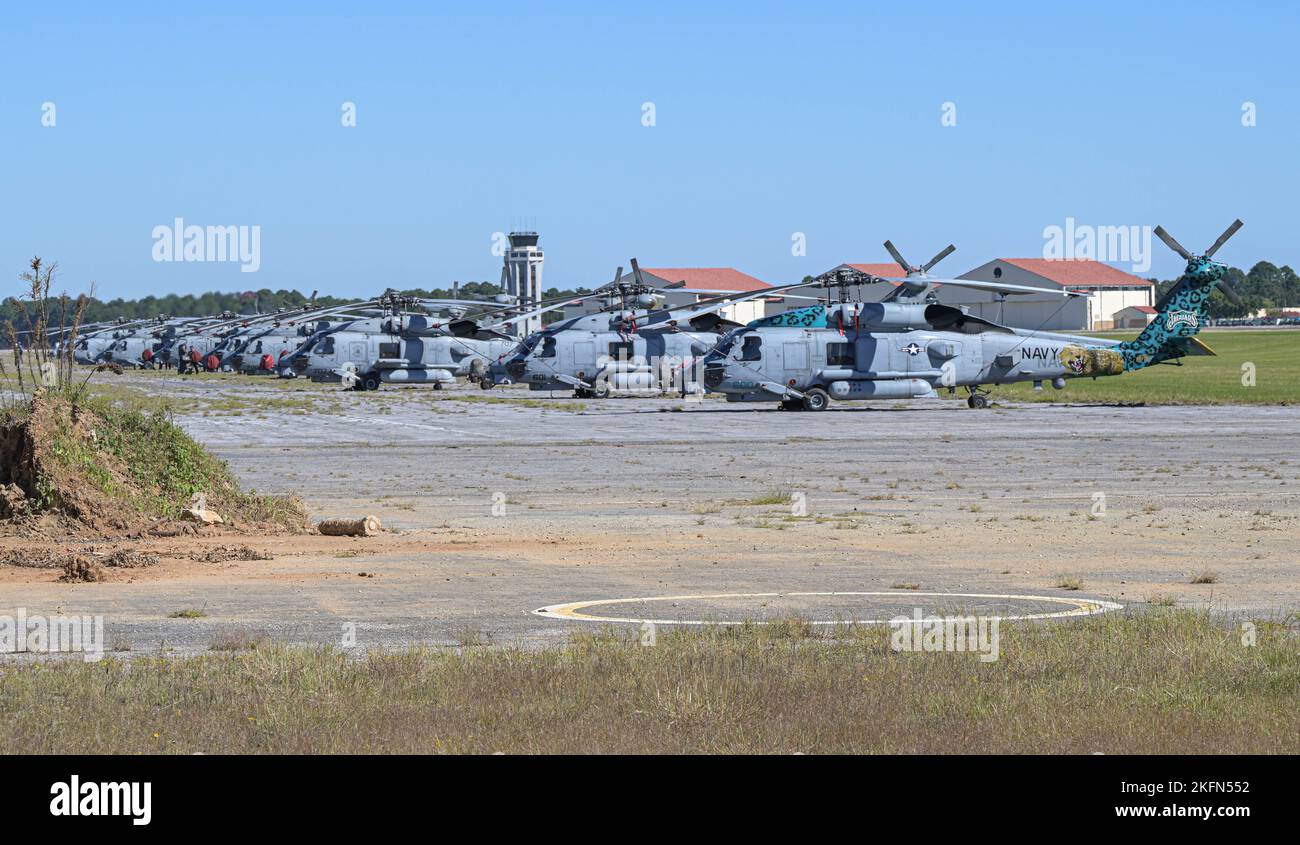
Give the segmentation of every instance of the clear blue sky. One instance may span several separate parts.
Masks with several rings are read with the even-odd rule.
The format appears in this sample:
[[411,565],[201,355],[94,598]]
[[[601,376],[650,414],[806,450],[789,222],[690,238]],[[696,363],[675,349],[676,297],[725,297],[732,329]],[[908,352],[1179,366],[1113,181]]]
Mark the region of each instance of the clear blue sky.
[[[1163,224],[1188,246],[1202,250],[1237,215],[1248,224],[1219,257],[1246,268],[1260,258],[1296,266],[1300,167],[1300,14],[1295,3],[964,3],[492,3],[477,10],[420,3],[227,3],[150,5],[52,2],[6,6],[0,37],[0,273],[13,280],[33,253],[59,261],[65,285],[74,292],[94,280],[101,297],[270,287],[346,295],[499,277],[500,260],[490,254],[492,234],[526,218],[542,232],[548,287],[600,284],[633,254],[647,266],[734,266],[772,282],[793,280],[847,261],[881,261],[887,236],[918,264],[951,240],[959,249],[940,268],[955,275],[994,257],[1041,255],[1043,227],[1073,218],[1094,225]],[[261,271],[241,274],[236,264],[165,264],[151,260],[152,228],[178,217],[197,224],[256,224],[262,228]],[[1182,263],[1160,246],[1151,274],[1174,276]],[[344,101],[357,104],[357,128],[339,125]],[[807,234],[807,256],[790,255],[793,232]],[[955,103],[957,126],[940,125],[942,103]],[[1256,103],[1258,126],[1240,124],[1245,101]],[[57,126],[40,125],[45,101],[56,104]],[[655,103],[657,126],[641,126],[645,101]]]

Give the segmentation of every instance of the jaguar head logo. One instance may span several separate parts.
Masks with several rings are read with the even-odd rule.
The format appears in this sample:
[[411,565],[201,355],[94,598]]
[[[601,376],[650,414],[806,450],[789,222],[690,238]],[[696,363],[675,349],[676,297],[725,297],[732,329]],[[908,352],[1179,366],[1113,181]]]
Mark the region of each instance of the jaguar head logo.
[[1063,367],[1073,374],[1080,375],[1086,372],[1088,361],[1087,353],[1083,348],[1076,346],[1067,346],[1061,349],[1059,358]]

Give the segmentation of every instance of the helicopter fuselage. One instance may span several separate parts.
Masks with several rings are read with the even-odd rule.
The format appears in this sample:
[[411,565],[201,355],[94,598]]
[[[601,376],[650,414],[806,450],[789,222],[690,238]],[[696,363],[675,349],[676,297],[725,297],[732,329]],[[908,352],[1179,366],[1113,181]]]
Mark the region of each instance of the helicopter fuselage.
[[720,336],[711,332],[664,330],[629,332],[575,326],[543,331],[530,336],[503,367],[513,381],[526,383],[533,391],[574,390],[580,395],[604,395],[611,391],[660,391],[691,392],[698,381],[697,369]]
[[[1067,378],[1119,374],[1126,366],[1115,342],[1102,339],[1016,330],[966,316],[951,307],[930,303],[902,304],[819,305],[760,320],[730,332],[707,358],[704,369],[704,386],[736,402],[783,401],[790,405],[816,390],[822,395],[814,399],[897,399],[934,397],[938,388],[970,387],[1026,381],[1050,381],[1059,389]],[[934,323],[953,327],[936,330]]]
[[364,388],[373,389],[381,383],[440,384],[454,382],[456,378],[487,373],[489,366],[517,346],[513,340],[484,340],[447,335],[411,336],[344,330],[323,334],[309,350],[292,363],[293,372],[318,382],[338,382],[355,378]]

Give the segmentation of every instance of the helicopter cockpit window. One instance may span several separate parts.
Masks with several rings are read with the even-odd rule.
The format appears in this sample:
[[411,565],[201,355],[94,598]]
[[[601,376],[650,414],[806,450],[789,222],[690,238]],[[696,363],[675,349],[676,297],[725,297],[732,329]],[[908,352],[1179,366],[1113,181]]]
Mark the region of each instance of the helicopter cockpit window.
[[726,357],[734,345],[739,330],[733,330],[724,337],[717,345],[714,354]]
[[400,343],[379,343],[379,357],[385,359],[395,359],[400,357]]
[[541,351],[538,353],[538,357],[545,358],[555,357],[556,353],[556,337],[548,337],[544,340]]
[[633,343],[628,342],[610,342],[608,348],[610,357],[616,360],[628,360],[633,357],[634,351]]
[[742,348],[741,357],[741,361],[757,361],[761,360],[761,354],[762,338],[755,335],[751,335],[745,338]]
[[852,343],[837,343],[827,343],[826,354],[827,364],[831,366],[853,366],[855,363],[854,347]]
[[333,337],[325,337],[318,343],[315,351],[319,354],[324,355],[333,355],[335,350]]

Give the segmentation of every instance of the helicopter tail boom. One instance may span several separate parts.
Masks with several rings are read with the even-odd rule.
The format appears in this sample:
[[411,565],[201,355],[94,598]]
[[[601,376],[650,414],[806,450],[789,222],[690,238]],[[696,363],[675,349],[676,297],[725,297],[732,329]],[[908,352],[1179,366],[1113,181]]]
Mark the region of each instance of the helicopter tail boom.
[[1210,294],[1226,271],[1226,267],[1206,258],[1192,258],[1183,276],[1161,299],[1157,306],[1157,314],[1136,339],[1119,345],[1127,372],[1189,355],[1206,354],[1209,348],[1195,340],[1195,336],[1208,318],[1207,307]]

